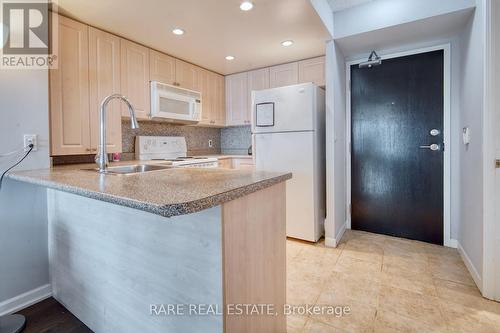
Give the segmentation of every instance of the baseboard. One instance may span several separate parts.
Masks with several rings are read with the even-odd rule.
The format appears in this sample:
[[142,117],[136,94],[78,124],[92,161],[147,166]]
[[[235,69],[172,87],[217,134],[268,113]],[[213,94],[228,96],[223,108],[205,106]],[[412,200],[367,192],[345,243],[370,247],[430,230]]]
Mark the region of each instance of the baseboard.
[[50,283],[42,286],[7,300],[0,303],[0,316],[14,313],[32,305],[45,299],[52,295],[52,289]]
[[327,237],[325,237],[325,246],[330,247],[336,248],[340,242],[346,230],[347,222],[347,220],[341,227],[335,238]]
[[476,269],[473,264],[469,257],[459,242],[457,242],[457,249],[463,261],[471,275],[475,283],[481,292],[482,294],[483,288],[482,280],[481,276]]
[[458,246],[458,241],[455,239],[448,239],[450,240],[446,242],[445,246],[453,248],[457,248]]

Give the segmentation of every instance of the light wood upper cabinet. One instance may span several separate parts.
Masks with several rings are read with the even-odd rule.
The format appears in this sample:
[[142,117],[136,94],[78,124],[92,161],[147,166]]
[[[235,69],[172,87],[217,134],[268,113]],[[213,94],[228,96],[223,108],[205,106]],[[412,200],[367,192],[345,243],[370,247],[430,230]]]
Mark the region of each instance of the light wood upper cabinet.
[[180,87],[196,91],[201,91],[201,81],[200,77],[203,70],[198,67],[178,59],[175,60],[176,66],[175,65],[176,75],[176,82]]
[[291,63],[270,67],[270,88],[280,87],[285,86],[296,84],[298,83],[298,62],[293,62],[295,63]]
[[249,105],[248,100],[248,77],[247,73],[242,73],[226,76],[225,86],[226,84],[226,124],[229,126],[234,126],[248,124]]
[[248,72],[248,101],[249,107],[247,115],[247,120],[246,124],[250,124],[252,115],[252,91],[267,89],[270,87],[270,68],[265,68]]
[[299,83],[312,82],[319,86],[325,86],[325,56],[305,60],[298,62],[298,73]]
[[215,86],[214,99],[215,97],[214,115],[215,125],[223,128],[226,124],[226,119],[225,96],[225,80],[224,76],[214,73]]
[[150,49],[150,81],[158,81],[162,83],[173,85],[176,79],[176,59],[172,57],[162,53]]
[[[150,112],[150,76],[149,49],[145,47],[121,38],[121,84],[122,94],[126,96],[131,102],[135,109],[136,115],[138,119],[148,119]],[[128,107],[122,103],[122,117],[129,117]]]
[[211,81],[210,72],[206,70],[201,70],[199,73],[200,91],[202,95],[202,119],[200,123],[202,125],[211,125],[213,120],[212,118],[213,98],[211,92]]
[[[120,38],[113,35],[91,27],[89,29],[89,72],[90,94],[90,128],[91,146],[92,152],[96,152],[99,144],[99,130],[100,122],[99,115],[100,105],[103,99],[109,95],[117,93],[121,93],[120,70]],[[121,152],[122,148],[121,115],[120,105],[119,101],[112,101],[108,106],[106,117],[106,141],[108,153]]]
[[89,52],[88,35],[88,26],[61,16],[59,20],[59,62],[58,69],[50,70],[50,101],[51,135],[51,155],[89,154],[91,149],[89,107],[89,85],[88,56]]
[[207,70],[201,69],[199,74],[199,78],[201,86],[202,100],[202,120],[199,125],[221,127],[225,126],[224,88],[224,76],[211,72]]

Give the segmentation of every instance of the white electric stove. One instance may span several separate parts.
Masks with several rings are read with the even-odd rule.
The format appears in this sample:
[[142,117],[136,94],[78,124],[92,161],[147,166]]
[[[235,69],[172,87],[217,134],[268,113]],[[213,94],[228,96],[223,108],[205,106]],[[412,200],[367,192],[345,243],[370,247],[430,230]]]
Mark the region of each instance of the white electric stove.
[[149,136],[137,136],[135,143],[136,159],[144,161],[145,160],[153,161],[155,160],[162,161],[175,167],[208,168],[214,168],[218,167],[218,162],[217,158],[201,157],[193,157],[187,156],[187,147],[185,137]]

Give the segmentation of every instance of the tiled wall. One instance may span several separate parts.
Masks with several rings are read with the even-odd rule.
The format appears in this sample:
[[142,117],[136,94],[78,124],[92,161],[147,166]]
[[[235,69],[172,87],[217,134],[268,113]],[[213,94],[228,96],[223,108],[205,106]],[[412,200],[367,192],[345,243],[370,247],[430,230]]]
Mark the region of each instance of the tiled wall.
[[247,155],[248,149],[252,144],[251,133],[251,126],[241,126],[239,127],[235,127],[223,128],[221,131],[221,153],[226,154]]
[[[128,160],[135,159],[135,136],[141,135],[144,136],[185,136],[187,144],[188,155],[217,154],[221,153],[221,130],[216,128],[210,128],[176,125],[159,122],[139,122],[140,127],[136,130],[130,129],[129,120],[122,120],[122,140],[123,148],[122,160]],[[208,140],[213,140],[213,147],[209,147]]]

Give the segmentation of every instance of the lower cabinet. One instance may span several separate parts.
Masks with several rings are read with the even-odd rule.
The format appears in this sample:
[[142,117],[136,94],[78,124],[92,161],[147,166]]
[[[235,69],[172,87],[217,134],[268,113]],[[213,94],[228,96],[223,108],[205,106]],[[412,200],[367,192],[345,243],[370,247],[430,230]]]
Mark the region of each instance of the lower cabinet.
[[255,169],[255,165],[253,159],[245,158],[234,158],[233,157],[232,162],[233,169],[248,170],[253,170]]
[[219,168],[232,169],[232,159],[220,159],[219,158],[218,163]]
[[246,170],[254,170],[255,166],[252,158],[238,158],[232,157],[234,158],[222,158],[218,160],[219,168],[233,169]]

